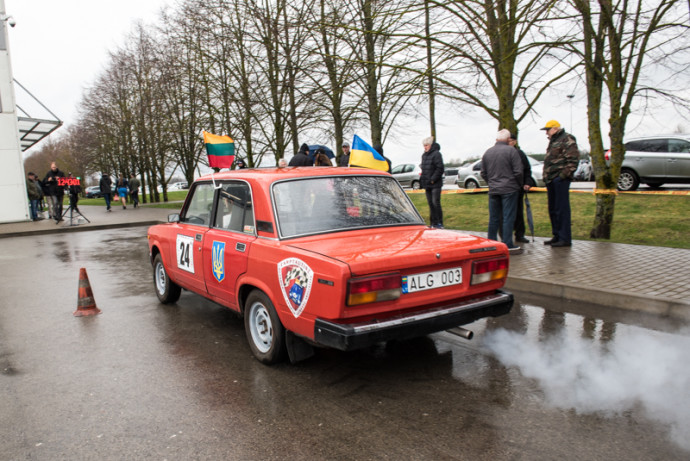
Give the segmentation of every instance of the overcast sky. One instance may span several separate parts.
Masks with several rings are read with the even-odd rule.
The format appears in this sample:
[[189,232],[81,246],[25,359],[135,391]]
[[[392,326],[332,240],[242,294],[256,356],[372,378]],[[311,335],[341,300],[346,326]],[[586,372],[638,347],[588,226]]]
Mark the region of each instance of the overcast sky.
[[[83,89],[92,83],[108,62],[108,52],[122,44],[137,20],[154,23],[162,6],[173,3],[169,0],[5,0],[6,12],[16,20],[16,26],[9,29],[9,41],[14,77],[66,124],[74,122]],[[521,147],[528,153],[544,153],[547,139],[539,129],[548,119],[557,119],[566,129],[577,137],[580,147],[589,150],[586,134],[586,101],[583,87],[574,85],[551,93],[538,107],[538,114],[520,126]],[[497,123],[479,110],[451,106],[437,116],[438,138],[445,161],[479,156],[494,143]],[[399,128],[387,140],[384,146],[386,154],[394,164],[419,161],[422,153],[421,139],[429,135],[428,121],[420,119],[398,124]],[[676,115],[674,110],[663,110],[655,116],[646,116],[642,124],[635,120],[629,126],[628,136],[672,132],[676,125],[663,122]],[[570,100],[565,95],[575,93],[572,103],[572,124]],[[299,142],[324,143],[319,140],[303,140]],[[425,107],[419,107],[421,113],[426,113]],[[356,133],[365,138],[367,133]]]

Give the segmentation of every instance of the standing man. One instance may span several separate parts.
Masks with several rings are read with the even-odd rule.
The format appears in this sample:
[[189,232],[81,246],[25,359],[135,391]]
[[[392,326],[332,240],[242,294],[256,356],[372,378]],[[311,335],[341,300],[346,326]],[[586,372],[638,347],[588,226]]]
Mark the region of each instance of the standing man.
[[439,144],[435,142],[433,137],[428,137],[422,140],[424,151],[422,156],[420,181],[421,187],[425,189],[427,201],[430,209],[430,226],[443,229],[443,215],[440,200],[443,181],[444,166]]
[[27,193],[29,199],[30,205],[30,212],[32,221],[38,221],[38,204],[41,197],[41,192],[40,187],[37,182],[35,174],[32,172],[28,172],[26,181]]
[[342,153],[339,159],[338,164],[339,167],[348,167],[349,165],[350,153],[350,145],[349,143],[345,141],[342,145]]
[[99,182],[100,191],[105,200],[106,205],[106,209],[109,213],[111,211],[111,207],[112,181],[109,175],[105,172],[103,172]]
[[300,147],[298,153],[292,157],[289,162],[289,166],[313,166],[312,162],[309,158],[309,148],[307,144],[303,143]]
[[130,195],[131,196],[134,208],[137,208],[139,203],[139,189],[141,185],[140,181],[133,172],[132,172],[129,183]]
[[522,162],[523,168],[523,188],[519,191],[514,228],[515,240],[516,243],[529,243],[529,240],[525,237],[526,229],[524,215],[524,201],[525,193],[529,191],[530,189],[529,181],[531,180],[531,166],[524,151],[518,147],[517,134],[511,132],[508,144],[516,149]]
[[521,248],[515,245],[512,237],[517,207],[517,200],[523,185],[523,165],[517,150],[509,145],[510,133],[507,129],[503,129],[497,133],[495,145],[484,153],[481,163],[481,176],[487,182],[489,189],[489,215],[488,238],[496,241],[499,225],[502,220],[502,240],[508,247],[511,254],[518,254],[522,252]]
[[58,223],[63,220],[62,217],[62,213],[64,193],[64,185],[58,184],[61,178],[65,177],[64,173],[58,169],[56,162],[51,162],[51,168],[46,175],[43,182],[47,186],[49,193],[49,200],[51,203],[51,207],[53,211],[53,219]]
[[577,168],[579,159],[579,152],[575,137],[566,132],[556,120],[549,120],[542,129],[546,131],[549,142],[543,168],[543,176],[547,189],[548,208],[553,238],[543,243],[555,247],[568,247],[572,246],[571,229],[571,214],[569,198],[569,189],[574,173]]

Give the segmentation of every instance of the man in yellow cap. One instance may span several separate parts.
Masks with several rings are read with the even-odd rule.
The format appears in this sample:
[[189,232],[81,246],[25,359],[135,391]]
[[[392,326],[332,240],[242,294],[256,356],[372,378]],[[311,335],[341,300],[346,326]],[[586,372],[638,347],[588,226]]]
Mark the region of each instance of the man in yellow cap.
[[569,188],[579,161],[579,151],[576,140],[573,136],[567,133],[556,120],[549,120],[542,129],[546,131],[549,142],[543,168],[543,177],[547,188],[548,208],[553,238],[543,243],[553,248],[560,247],[568,247],[572,246],[571,229],[571,214],[569,198]]

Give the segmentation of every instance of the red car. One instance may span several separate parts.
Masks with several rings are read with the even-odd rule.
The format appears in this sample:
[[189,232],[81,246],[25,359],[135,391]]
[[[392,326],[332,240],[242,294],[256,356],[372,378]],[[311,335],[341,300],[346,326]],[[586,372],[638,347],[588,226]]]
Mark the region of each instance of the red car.
[[147,231],[156,293],[162,303],[176,303],[183,287],[244,315],[246,334],[252,351],[259,361],[271,364],[284,358],[286,351],[293,362],[313,355],[313,345],[349,350],[392,339],[406,339],[466,324],[484,317],[508,314],[513,304],[513,295],[502,290],[510,262],[506,245],[460,232],[428,228],[399,184],[389,174],[367,169],[314,167],[308,168],[242,169],[203,177],[195,181],[179,214],[170,215],[168,223],[153,226]]

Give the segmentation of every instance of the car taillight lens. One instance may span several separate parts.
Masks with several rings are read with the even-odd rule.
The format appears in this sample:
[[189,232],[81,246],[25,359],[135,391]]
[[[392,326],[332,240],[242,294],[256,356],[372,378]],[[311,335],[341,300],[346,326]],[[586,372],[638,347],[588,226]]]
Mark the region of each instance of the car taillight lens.
[[473,261],[472,268],[471,285],[475,285],[505,278],[508,272],[508,258],[499,258],[501,259],[496,259],[480,261]]
[[611,150],[607,150],[605,153],[605,160],[607,161],[611,160],[610,159]]
[[358,278],[351,279],[348,283],[347,305],[350,306],[381,301],[392,300],[399,298],[402,290],[401,274],[388,274],[377,276]]

